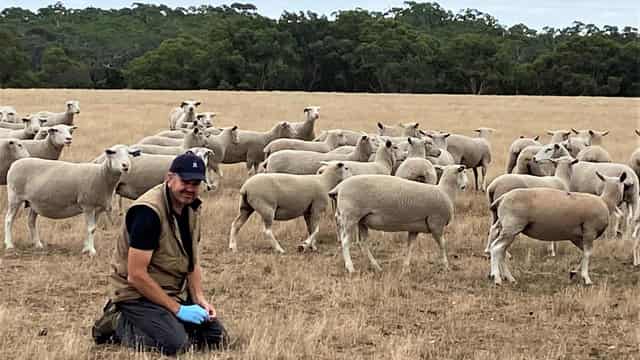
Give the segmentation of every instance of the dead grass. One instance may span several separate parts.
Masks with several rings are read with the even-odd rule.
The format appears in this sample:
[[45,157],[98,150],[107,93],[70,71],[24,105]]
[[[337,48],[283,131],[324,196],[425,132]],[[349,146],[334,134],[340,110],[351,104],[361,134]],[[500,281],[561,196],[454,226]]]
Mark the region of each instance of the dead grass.
[[[239,254],[233,255],[226,250],[229,227],[238,207],[237,191],[245,177],[243,165],[226,167],[222,190],[205,196],[205,224],[202,245],[205,289],[235,340],[230,351],[209,354],[187,353],[185,359],[519,359],[638,358],[640,350],[638,270],[630,265],[630,241],[607,239],[597,242],[592,263],[592,277],[596,285],[588,289],[568,280],[568,270],[579,257],[572,244],[561,244],[557,258],[546,257],[544,244],[523,238],[513,245],[513,272],[519,284],[495,289],[487,282],[488,262],[482,255],[488,222],[484,196],[471,192],[459,197],[454,223],[446,231],[452,271],[442,273],[434,241],[421,234],[410,275],[398,276],[404,250],[404,235],[372,233],[373,250],[385,271],[375,275],[359,251],[352,252],[358,274],[346,276],[331,216],[324,216],[318,254],[296,254],[295,246],[305,235],[302,219],[275,225],[275,233],[288,253],[277,257],[262,237],[259,218],[253,217],[239,234]],[[640,126],[640,102],[636,99],[524,97],[393,95],[294,93],[134,91],[0,90],[0,104],[13,104],[21,113],[47,109],[61,110],[64,99],[80,99],[82,112],[73,145],[64,151],[64,160],[87,161],[112,144],[133,142],[166,126],[169,109],[187,97],[203,101],[203,110],[218,110],[220,125],[238,125],[242,128],[267,129],[277,120],[301,120],[304,105],[322,105],[321,128],[343,127],[373,131],[375,122],[419,121],[423,128],[442,129],[467,134],[476,126],[490,126],[500,130],[493,139],[494,159],[489,175],[490,179],[503,172],[506,151],[511,141],[519,135],[534,135],[553,128],[610,128],[605,144],[616,161],[625,161],[638,144],[632,130]],[[40,219],[39,226],[47,250],[38,252],[28,241],[25,222],[22,218],[13,226],[18,253],[0,256],[0,359],[157,359],[156,353],[137,353],[117,347],[93,346],[89,331],[107,296],[110,255],[120,228],[102,221],[96,240],[98,255],[93,260],[80,255],[85,228],[81,217],[59,221]],[[0,213],[5,213],[6,193],[1,192]]]

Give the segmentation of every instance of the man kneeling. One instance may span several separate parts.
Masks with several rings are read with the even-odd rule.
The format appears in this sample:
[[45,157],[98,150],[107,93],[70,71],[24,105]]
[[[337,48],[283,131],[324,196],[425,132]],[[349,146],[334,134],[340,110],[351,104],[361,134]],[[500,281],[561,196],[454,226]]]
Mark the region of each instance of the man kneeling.
[[206,301],[201,284],[202,275],[198,254],[198,245],[200,238],[200,201],[197,197],[201,181],[205,180],[205,166],[203,161],[190,151],[176,157],[172,163],[164,183],[152,188],[135,201],[126,213],[124,227],[114,256],[112,282],[115,287],[115,294],[105,307],[103,317],[96,322],[93,328],[93,335],[96,343],[112,342],[142,349],[156,349],[167,355],[173,355],[189,348],[223,348],[228,342],[225,329],[217,318],[215,308]]

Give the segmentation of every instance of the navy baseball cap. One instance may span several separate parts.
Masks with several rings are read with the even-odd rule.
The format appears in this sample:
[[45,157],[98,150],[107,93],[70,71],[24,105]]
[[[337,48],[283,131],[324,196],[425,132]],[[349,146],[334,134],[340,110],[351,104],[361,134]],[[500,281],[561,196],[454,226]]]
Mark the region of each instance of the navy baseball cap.
[[206,180],[205,165],[203,160],[191,151],[188,151],[177,156],[173,161],[169,170],[169,171],[178,175],[182,180],[187,181],[197,180],[202,181]]

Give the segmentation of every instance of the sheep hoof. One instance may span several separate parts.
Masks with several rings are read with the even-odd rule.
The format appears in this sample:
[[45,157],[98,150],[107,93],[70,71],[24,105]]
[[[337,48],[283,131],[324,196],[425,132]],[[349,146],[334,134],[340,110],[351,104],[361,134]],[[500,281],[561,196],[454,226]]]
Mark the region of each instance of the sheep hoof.
[[620,231],[616,231],[616,233],[615,237],[618,238],[618,239],[623,237],[623,233]]
[[39,242],[40,243],[36,243],[35,246],[36,249],[43,249],[44,247],[43,243]]
[[303,253],[306,251],[307,251],[308,248],[306,244],[302,243],[297,246],[298,252]]
[[82,253],[88,253],[89,256],[92,257],[96,255],[96,250],[93,248],[89,247],[85,247],[84,249],[83,247]]
[[569,274],[569,279],[572,280],[576,277],[577,273],[576,271],[570,271]]

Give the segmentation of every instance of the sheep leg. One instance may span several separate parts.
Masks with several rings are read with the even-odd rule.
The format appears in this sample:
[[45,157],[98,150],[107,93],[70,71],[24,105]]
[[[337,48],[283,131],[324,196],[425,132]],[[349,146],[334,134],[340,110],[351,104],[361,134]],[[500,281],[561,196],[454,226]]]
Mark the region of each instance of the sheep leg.
[[444,228],[445,224],[435,223],[430,219],[427,219],[427,223],[428,227],[431,231],[432,237],[437,242],[440,249],[443,265],[443,269],[448,272],[449,266],[447,256],[446,242],[443,233]]
[[[515,231],[515,228],[507,228],[503,226],[497,238],[492,242],[490,250],[491,260],[491,270],[490,277],[492,277],[495,285],[500,285],[502,281],[501,270],[506,270],[504,275],[510,282],[515,282],[515,278],[511,276],[508,266],[505,262],[504,258],[508,248],[515,239],[516,235],[521,231]],[[510,274],[506,274],[507,271]]]
[[550,242],[548,245],[548,252],[549,256],[554,257],[556,256],[556,243],[554,242]]
[[97,218],[95,209],[91,209],[89,210],[85,210],[84,212],[87,228],[88,235],[81,253],[86,253],[88,252],[90,256],[94,256],[96,253],[94,246],[94,236],[96,229],[96,222]]
[[583,255],[581,261],[581,276],[586,286],[592,285],[592,282],[589,276],[588,269],[589,265],[589,261],[592,253],[592,241],[590,240],[587,241],[583,240]]
[[373,256],[369,248],[368,243],[368,228],[361,224],[358,225],[359,237],[358,242],[361,249],[363,253],[365,253],[369,260],[371,265],[374,269],[374,270],[378,272],[382,271],[382,269],[377,261]]
[[500,222],[496,220],[493,219],[494,215],[492,212],[491,216],[493,221],[491,226],[490,229],[488,237],[486,246],[484,252],[486,255],[490,254],[490,250],[491,244],[498,236],[501,228]]
[[12,235],[11,231],[13,222],[22,202],[11,201],[13,200],[12,192],[9,189],[8,194],[9,198],[7,212],[5,218],[5,241],[4,239],[6,249],[13,249],[14,247],[12,240]]
[[471,170],[473,170],[475,186],[475,190],[478,191],[479,189],[478,180],[478,172],[476,167],[475,167]]
[[408,233],[407,242],[407,251],[403,265],[402,271],[402,275],[410,272],[410,262],[412,255],[413,250],[415,246],[417,235],[418,234],[414,232],[410,232]]
[[237,235],[241,228],[246,222],[252,214],[254,210],[250,208],[241,208],[240,213],[232,223],[231,228],[229,239],[229,249],[233,252],[237,252],[237,243],[236,241]]
[[349,248],[351,242],[353,237],[357,236],[356,234],[357,228],[355,224],[348,227],[344,226],[342,230],[342,236],[341,240],[342,246],[343,258],[345,263],[345,267],[348,273],[353,273],[355,270],[351,258]]
[[304,214],[304,217],[309,235],[309,236],[303,243],[298,246],[298,251],[305,251],[310,248],[314,251],[318,250],[315,244],[317,239],[317,235],[319,232],[319,227],[318,220],[319,214],[311,209],[311,212],[307,214]]
[[482,187],[481,191],[485,192],[486,191],[487,183],[486,185],[487,180],[486,175],[487,171],[487,167],[484,163],[481,168],[482,178]]
[[632,254],[633,252],[633,265],[636,266],[640,265],[640,236],[639,238],[638,233],[640,230],[640,223],[637,223],[633,231],[632,236],[634,238],[633,241]]
[[43,248],[43,245],[40,239],[37,227],[36,220],[38,215],[33,209],[29,209],[28,218],[28,228],[30,237],[32,241],[33,241],[36,248]]

